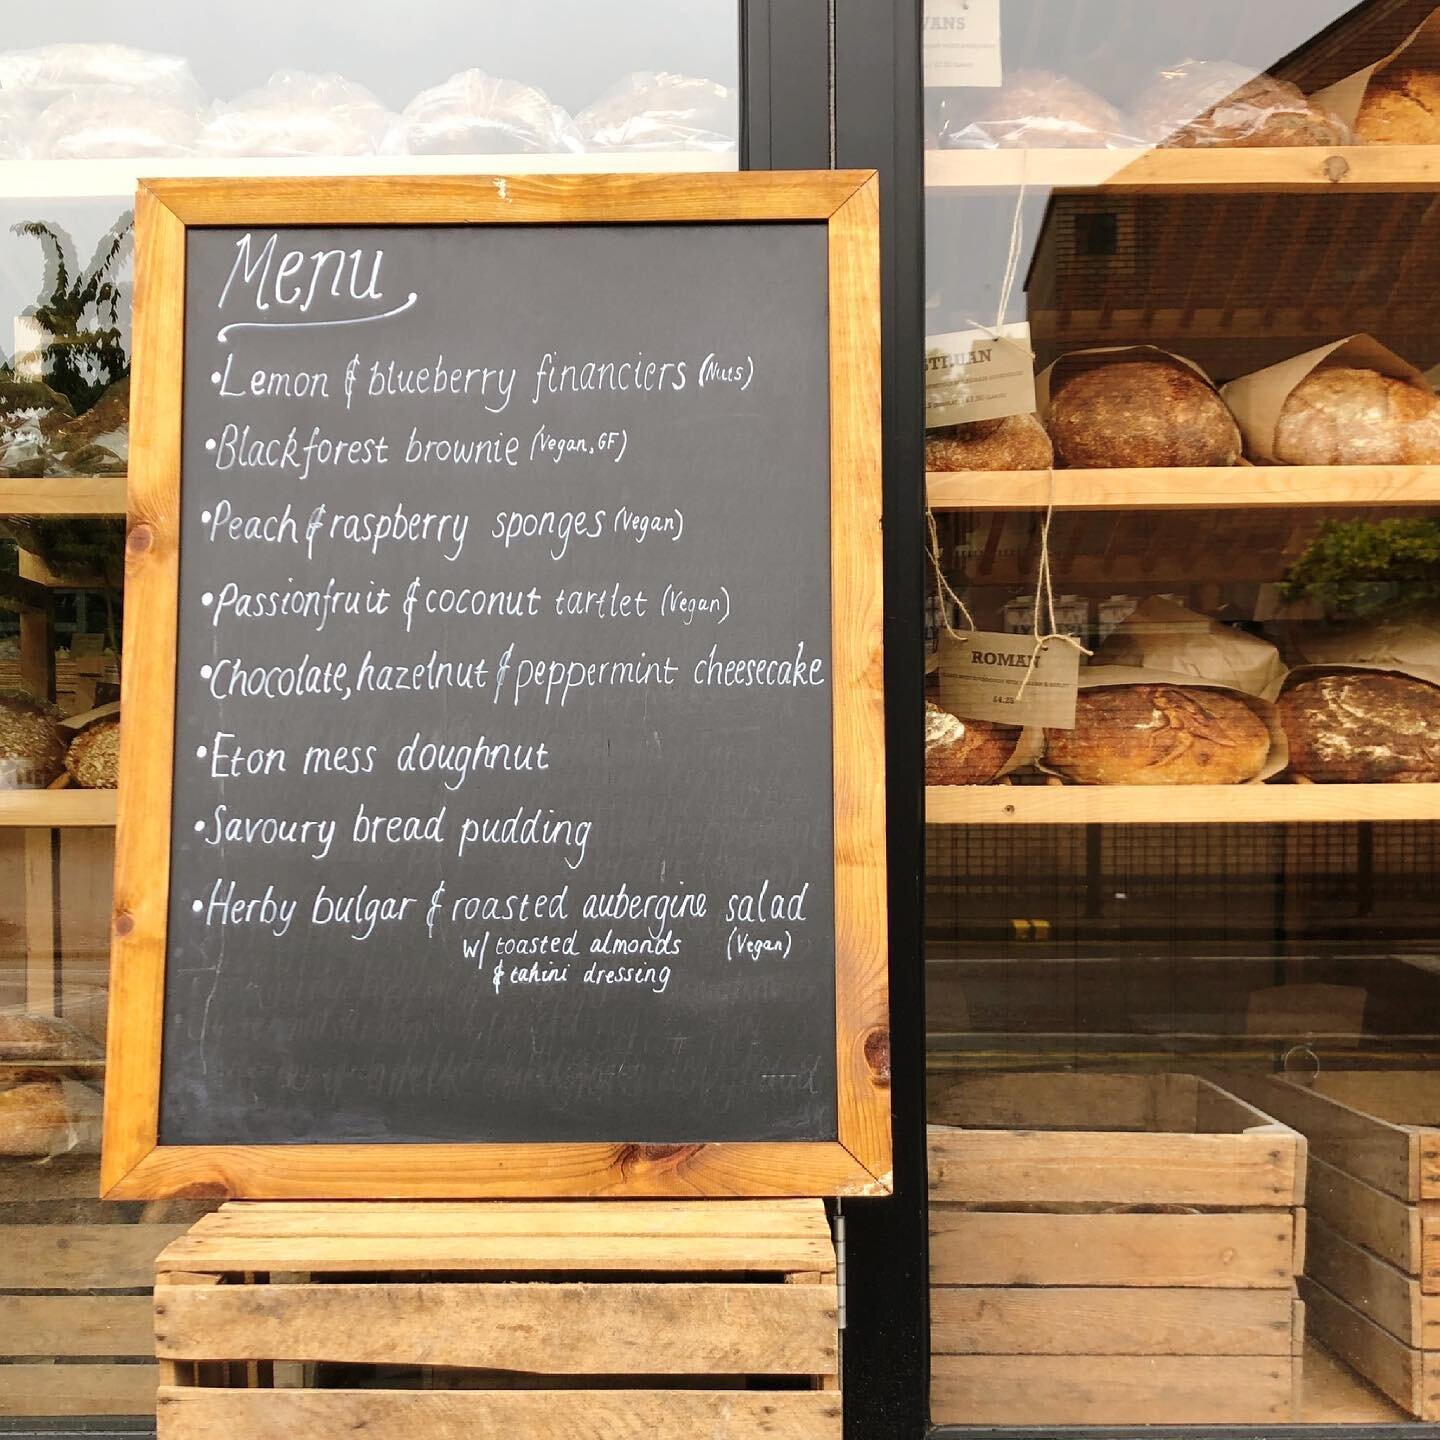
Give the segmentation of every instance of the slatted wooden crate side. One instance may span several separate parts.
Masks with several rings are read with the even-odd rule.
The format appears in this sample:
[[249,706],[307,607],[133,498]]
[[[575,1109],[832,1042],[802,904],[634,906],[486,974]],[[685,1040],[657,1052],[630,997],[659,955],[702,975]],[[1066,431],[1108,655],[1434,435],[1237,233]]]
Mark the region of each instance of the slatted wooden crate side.
[[1285,1423],[1293,1417],[1297,1356],[1096,1356],[977,1355],[940,1357],[932,1363],[931,1408],[935,1423],[1009,1426],[1125,1424],[1234,1424]]
[[1408,1346],[1382,1326],[1314,1280],[1305,1276],[1300,1283],[1310,1335],[1410,1414],[1422,1420],[1440,1420],[1440,1353]]
[[276,1435],[304,1436],[304,1440],[349,1440],[362,1431],[367,1440],[473,1440],[478,1435],[515,1436],[530,1440],[652,1440],[665,1435],[700,1435],[709,1440],[840,1440],[842,1403],[839,1394],[818,1391],[668,1390],[465,1391],[241,1390],[165,1386],[159,1392],[157,1421],[160,1440],[273,1440]]
[[1336,1169],[1404,1202],[1421,1201],[1421,1133],[1359,1110],[1341,1100],[1284,1077],[1235,1072],[1225,1076],[1225,1084],[1306,1137],[1310,1154]]
[[1307,1275],[1382,1327],[1407,1346],[1422,1349],[1440,1349],[1440,1297],[1423,1291],[1417,1279],[1317,1220],[1311,1226]]
[[958,1287],[932,1289],[932,1355],[1107,1355],[1152,1356],[1181,1355],[1287,1356],[1293,1354],[1304,1327],[1294,1286],[1287,1290],[1239,1290],[1178,1288]]
[[1378,1189],[1332,1165],[1312,1156],[1309,1163],[1308,1195],[1310,1212],[1335,1232],[1360,1245],[1409,1274],[1422,1275],[1424,1238],[1440,1228],[1440,1202],[1407,1202]]
[[1062,1131],[990,1131],[931,1126],[929,1132],[929,1180],[933,1200],[988,1204],[1053,1203],[1173,1204],[1219,1209],[1292,1206],[1303,1201],[1303,1151],[1298,1136],[1282,1126],[1256,1134],[1193,1134]]
[[1304,1212],[1283,1210],[1173,1214],[1065,1214],[980,1211],[933,1203],[930,1213],[931,1285],[1289,1289],[1300,1266]]
[[194,1285],[169,1283],[160,1275],[154,1301],[156,1352],[163,1361],[291,1361],[457,1367],[557,1376],[608,1374],[834,1376],[838,1365],[837,1294],[834,1285],[714,1283],[439,1283]]
[[7,1362],[0,1366],[0,1416],[144,1415],[153,1412],[157,1380],[149,1295],[119,1293],[149,1289],[156,1253],[184,1227],[118,1224],[0,1224],[0,1356]]

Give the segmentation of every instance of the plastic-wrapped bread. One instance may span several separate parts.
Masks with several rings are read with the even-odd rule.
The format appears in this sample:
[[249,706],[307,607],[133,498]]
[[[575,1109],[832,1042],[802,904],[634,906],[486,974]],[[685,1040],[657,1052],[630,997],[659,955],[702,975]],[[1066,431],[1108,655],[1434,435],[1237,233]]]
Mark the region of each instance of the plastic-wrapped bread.
[[1132,126],[1112,104],[1071,78],[1043,70],[1023,70],[1015,72],[1004,86],[967,113],[946,118],[940,137],[941,148],[1089,148],[1130,147],[1136,144]]
[[96,87],[121,88],[146,97],[157,104],[198,105],[202,95],[187,60],[180,56],[109,43],[65,42],[27,49],[0,51],[0,91],[25,94],[36,105]]
[[733,90],[710,80],[666,72],[639,71],[624,77],[574,118],[587,149],[598,151],[703,151],[721,153],[735,149],[738,142],[738,102]]
[[930,430],[926,437],[926,468],[935,471],[1015,471],[1047,469],[1053,464],[1054,454],[1049,436],[1035,415],[1026,414],[961,424]]
[[1300,465],[1415,465],[1440,463],[1440,401],[1424,387],[1368,368],[1323,365],[1311,371],[1290,393],[1281,408],[1275,431],[1274,458],[1281,463]]
[[188,106],[119,86],[94,86],[57,99],[42,112],[31,128],[31,147],[35,157],[59,160],[177,157],[192,154],[199,126],[196,112]]
[[91,1060],[101,1057],[102,1050],[99,1044],[60,1018],[19,1009],[0,1009],[0,1063]]
[[283,70],[274,72],[267,83],[213,108],[196,142],[201,153],[230,157],[272,157],[318,155],[368,155],[376,152],[394,117],[367,88],[336,74]]
[[1337,669],[1295,680],[1281,695],[1276,707],[1290,749],[1290,774],[1317,783],[1434,783],[1440,780],[1440,687],[1406,675],[1363,669]]
[[570,116],[535,87],[488,76],[481,70],[470,68],[416,95],[389,129],[382,145],[383,153],[393,155],[496,154],[579,152],[584,146]]
[[58,722],[59,713],[54,707],[17,691],[0,691],[0,788],[44,788],[59,775],[63,767],[66,745]]
[[1226,690],[1158,683],[1103,686],[1080,690],[1074,730],[1046,729],[1045,766],[1075,783],[1091,785],[1144,785],[1241,784],[1259,777],[1270,755],[1272,741],[1268,727],[1247,701]]
[[1352,142],[1351,130],[1338,115],[1307,98],[1296,86],[1232,62],[1188,60],[1164,70],[1135,103],[1132,116],[1138,133],[1149,142],[1162,146],[1186,148],[1215,146],[1278,147],[1341,145]]

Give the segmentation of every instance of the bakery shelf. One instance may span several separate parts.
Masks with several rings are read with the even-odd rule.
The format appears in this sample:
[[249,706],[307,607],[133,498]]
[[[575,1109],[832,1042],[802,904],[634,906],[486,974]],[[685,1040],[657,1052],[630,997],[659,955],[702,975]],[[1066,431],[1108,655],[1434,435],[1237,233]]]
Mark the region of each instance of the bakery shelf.
[[691,172],[729,171],[736,169],[736,153],[666,151],[595,154],[528,154],[346,157],[330,156],[235,159],[200,157],[103,160],[17,161],[0,162],[0,198],[132,198],[141,179],[182,178],[269,178],[281,176],[432,175]]
[[1234,192],[1285,189],[1332,191],[1337,188],[1384,191],[1440,188],[1440,146],[1373,146],[1255,149],[1242,148],[1125,150],[1010,149],[987,151],[927,151],[925,177],[928,191],[1056,187],[1134,190],[1177,188]]
[[0,516],[124,516],[126,512],[127,476],[63,477],[18,478],[0,477]]
[[0,790],[0,826],[38,828],[112,827],[116,824],[117,794],[115,790],[66,789],[18,789]]
[[[1440,505],[1440,466],[1258,466],[1254,467],[1063,470],[1053,473],[1053,499],[1057,510],[1120,510],[1240,508]],[[1052,477],[1049,471],[927,473],[928,502],[934,510],[1013,510],[1045,508],[1052,497]]]
[[1201,824],[1426,821],[1440,820],[1440,785],[1372,784],[1351,785],[1129,786],[1001,785],[984,786],[926,787],[926,824],[937,825]]

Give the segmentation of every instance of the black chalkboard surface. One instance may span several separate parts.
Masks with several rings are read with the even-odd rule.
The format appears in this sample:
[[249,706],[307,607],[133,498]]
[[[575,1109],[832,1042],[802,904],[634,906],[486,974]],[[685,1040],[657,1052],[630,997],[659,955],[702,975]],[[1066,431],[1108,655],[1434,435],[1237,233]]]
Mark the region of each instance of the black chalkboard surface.
[[641,1155],[703,1146],[841,1143],[845,1004],[837,1007],[836,660],[832,642],[833,328],[832,239],[826,222],[740,219],[580,224],[194,224],[184,230],[178,503],[159,1076],[154,1101],[157,1154],[237,1147],[637,1147]]

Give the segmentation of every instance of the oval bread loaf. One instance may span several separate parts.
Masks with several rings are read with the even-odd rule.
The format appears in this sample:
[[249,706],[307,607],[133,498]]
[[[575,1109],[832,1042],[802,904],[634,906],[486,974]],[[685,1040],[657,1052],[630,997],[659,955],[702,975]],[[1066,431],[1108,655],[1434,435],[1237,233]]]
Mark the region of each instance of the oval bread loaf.
[[1440,463],[1440,400],[1419,386],[1369,369],[1333,365],[1313,370],[1286,398],[1277,421],[1274,454],[1278,462],[1297,465],[1372,465]]
[[1271,735],[1264,721],[1238,696],[1216,689],[1165,684],[1135,684],[1082,690],[1078,697],[1075,730],[1046,730],[1046,766],[1076,783],[1098,785],[1238,784],[1253,780],[1263,769],[1271,748]]
[[969,785],[990,783],[998,777],[1014,755],[1021,733],[1021,728],[980,720],[963,720],[932,702],[926,703],[925,779],[929,785]]
[[1276,708],[1290,748],[1290,774],[1320,783],[1433,783],[1440,780],[1440,687],[1399,674],[1355,670],[1326,673],[1295,683],[1281,695]]

